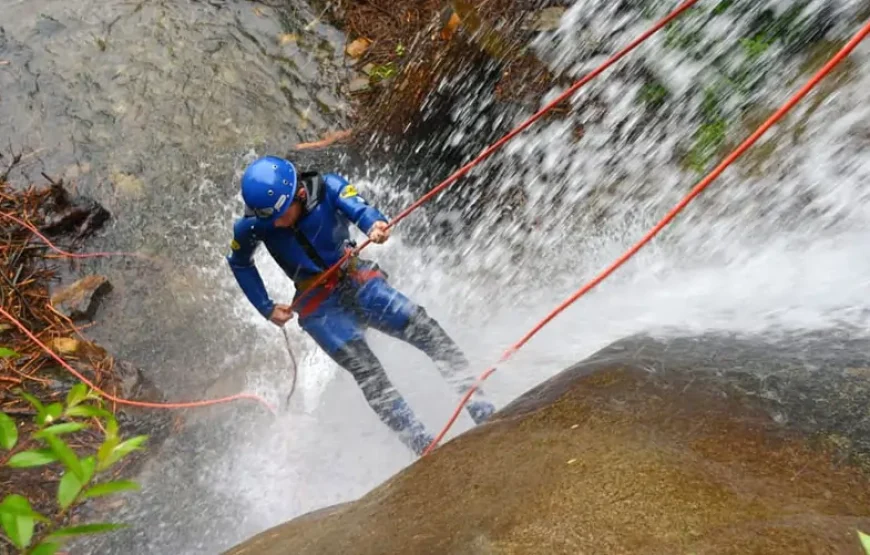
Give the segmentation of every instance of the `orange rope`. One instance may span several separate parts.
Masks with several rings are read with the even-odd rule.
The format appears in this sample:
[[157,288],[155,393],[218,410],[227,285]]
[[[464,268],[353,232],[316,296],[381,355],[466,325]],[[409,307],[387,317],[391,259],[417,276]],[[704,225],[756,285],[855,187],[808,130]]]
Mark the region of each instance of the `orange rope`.
[[22,323],[0,306],[0,315],[4,316],[45,352],[66,370],[103,397],[113,402],[124,405],[147,408],[172,409],[177,409],[201,407],[225,403],[237,400],[246,399],[255,401],[266,407],[272,414],[277,414],[275,408],[261,397],[254,394],[243,393],[216,399],[187,402],[171,403],[160,403],[126,400],[107,393],[99,388],[71,366],[39,339]]
[[[649,231],[640,240],[597,276],[579,289],[537,324],[524,336],[504,353],[496,364],[504,363],[555,317],[578,299],[603,281],[634,255],[651,240],[667,225],[696,197],[762,136],[769,129],[787,113],[817,85],[827,74],[851,53],[858,44],[870,34],[870,20],[844,47],[774,114],[711,172],[703,179]],[[448,422],[426,450],[424,456],[431,452],[443,438],[461,412],[462,408],[480,384],[484,381],[497,369],[493,366],[485,371],[464,396]]]
[[71,253],[63,250],[55,245],[32,224],[9,213],[0,212],[0,216],[11,220],[26,228],[39,238],[52,250],[65,257],[77,259],[100,258],[115,256],[126,256],[137,257],[151,260],[148,256],[136,253],[118,252]]

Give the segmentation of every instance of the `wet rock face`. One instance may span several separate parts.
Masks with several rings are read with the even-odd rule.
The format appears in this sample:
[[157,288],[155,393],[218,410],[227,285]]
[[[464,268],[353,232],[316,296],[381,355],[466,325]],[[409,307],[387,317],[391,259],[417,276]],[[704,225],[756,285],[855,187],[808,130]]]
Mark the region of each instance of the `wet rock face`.
[[720,357],[720,371],[747,367],[746,360],[765,351],[736,341],[717,343],[694,339],[675,344],[642,339],[622,342],[563,372],[500,411],[495,420],[458,437],[355,502],[319,511],[264,532],[227,553],[273,555],[296,553],[641,553],[861,553],[855,529],[870,529],[870,478],[859,466],[846,464],[838,447],[775,415],[790,412],[739,384],[724,372],[713,373],[697,364],[705,352],[708,366]]

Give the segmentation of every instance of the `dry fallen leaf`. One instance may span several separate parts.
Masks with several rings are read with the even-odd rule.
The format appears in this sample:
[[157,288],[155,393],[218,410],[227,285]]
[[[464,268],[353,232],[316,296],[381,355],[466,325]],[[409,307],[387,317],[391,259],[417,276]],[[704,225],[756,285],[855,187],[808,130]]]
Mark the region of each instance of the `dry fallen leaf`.
[[350,43],[346,48],[346,54],[352,58],[358,58],[368,49],[371,44],[371,40],[364,38],[358,38]]
[[72,338],[56,338],[51,342],[50,346],[53,350],[62,355],[66,355],[75,354],[78,350],[80,345],[78,341]]
[[294,33],[290,33],[284,34],[279,35],[279,44],[282,46],[292,43],[296,43],[298,40],[298,35]]
[[442,40],[450,40],[454,34],[461,22],[459,16],[454,12],[449,19],[447,23],[441,31],[440,36]]

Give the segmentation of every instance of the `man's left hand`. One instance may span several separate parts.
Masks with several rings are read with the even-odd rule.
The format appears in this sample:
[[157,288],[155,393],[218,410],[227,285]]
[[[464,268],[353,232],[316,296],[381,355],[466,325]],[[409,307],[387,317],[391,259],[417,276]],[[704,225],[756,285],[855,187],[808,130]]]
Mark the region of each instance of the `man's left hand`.
[[369,232],[369,238],[373,243],[380,244],[386,242],[390,235],[390,230],[387,223],[382,221],[376,221],[371,228]]

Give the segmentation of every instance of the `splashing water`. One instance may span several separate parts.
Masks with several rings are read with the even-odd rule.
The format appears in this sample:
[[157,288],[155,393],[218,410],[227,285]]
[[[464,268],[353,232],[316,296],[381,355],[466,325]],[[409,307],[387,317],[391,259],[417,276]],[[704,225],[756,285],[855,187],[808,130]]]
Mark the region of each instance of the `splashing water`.
[[[489,185],[516,200],[508,213],[491,205],[452,248],[412,241],[399,225],[391,242],[364,251],[390,273],[392,283],[428,309],[467,351],[475,373],[482,371],[539,319],[633,243],[673,205],[726,150],[752,132],[760,115],[773,111],[827,59],[826,48],[847,38],[861,23],[860,2],[807,2],[795,9],[792,2],[771,1],[706,3],[575,96],[570,120],[539,123],[487,163]],[[844,327],[863,335],[870,306],[870,264],[863,250],[870,239],[870,107],[865,102],[870,84],[870,44],[862,44],[847,63],[718,180],[648,247],[586,298],[564,312],[483,386],[499,406],[601,347],[633,333],[680,334],[721,331],[750,335]],[[149,493],[138,514],[151,523],[167,504],[190,506],[198,495],[197,515],[184,515],[190,536],[171,535],[165,527],[143,535],[176,553],[213,553],[265,528],[314,509],[358,497],[412,461],[412,457],[370,411],[352,379],[321,354],[295,324],[290,324],[300,363],[300,383],[291,410],[273,422],[210,424],[206,436],[220,436],[220,446],[196,465],[197,489],[173,492],[167,499]],[[567,11],[558,30],[542,35],[534,46],[554,69],[579,77],[673,6],[630,10],[624,2],[580,1]],[[249,387],[277,400],[289,376],[280,333],[249,306],[225,267],[219,246],[214,249],[215,266],[201,270],[206,279],[218,284],[214,298],[232,305],[239,328],[249,328],[258,341],[228,364],[247,370]],[[371,332],[372,345],[397,387],[434,431],[444,423],[458,400],[423,355],[396,341]],[[409,203],[414,195],[383,176],[354,180],[371,202],[394,214]],[[293,288],[265,251],[256,261],[275,300],[290,300]],[[481,128],[476,113],[492,99],[476,94],[454,116],[457,138]],[[437,217],[426,207],[408,219],[408,226],[426,229]],[[221,220],[213,230],[228,243],[230,222]],[[450,435],[467,430],[471,422],[464,413]],[[570,139],[574,123],[584,124],[583,140]],[[437,218],[461,219],[463,206]],[[501,114],[515,123],[528,114]],[[237,165],[239,169],[256,154],[249,152]]]

